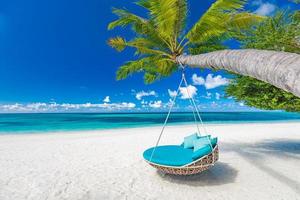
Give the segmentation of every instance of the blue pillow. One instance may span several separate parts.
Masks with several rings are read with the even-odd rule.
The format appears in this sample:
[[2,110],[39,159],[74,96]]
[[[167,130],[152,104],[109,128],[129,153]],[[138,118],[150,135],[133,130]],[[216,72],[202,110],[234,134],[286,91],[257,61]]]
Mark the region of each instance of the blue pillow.
[[200,137],[196,140],[193,141],[194,151],[194,152],[198,150],[207,145],[211,146],[210,145],[210,140],[211,136],[209,134],[208,136],[204,136]]
[[196,151],[193,152],[192,159],[195,160],[196,160],[206,155],[207,155],[212,152],[210,145],[206,145]]
[[211,138],[211,143],[213,148],[217,145],[218,139],[216,136],[215,138]]
[[196,133],[193,134],[186,137],[184,137],[184,148],[193,148],[194,146],[194,141],[198,139],[198,137]]

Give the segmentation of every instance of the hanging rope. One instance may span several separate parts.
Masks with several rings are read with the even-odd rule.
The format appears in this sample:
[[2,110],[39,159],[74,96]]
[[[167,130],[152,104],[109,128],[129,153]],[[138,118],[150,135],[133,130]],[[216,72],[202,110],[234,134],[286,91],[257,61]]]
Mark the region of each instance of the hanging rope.
[[[165,128],[167,123],[172,109],[175,104],[176,99],[179,93],[182,83],[184,83],[186,88],[190,103],[193,106],[194,109],[193,109],[192,110],[196,126],[197,126],[198,134],[200,137],[200,131],[195,114],[196,112],[202,127],[203,127],[204,131],[204,132],[207,137],[206,137],[210,146],[211,150],[213,150],[212,144],[208,136],[207,135],[207,131],[205,127],[196,104],[194,99],[192,95],[191,97],[188,87],[188,84],[186,79],[185,76],[184,71],[185,67],[180,63],[179,62],[181,69],[182,67],[182,77],[175,95],[173,98],[172,102],[171,100],[171,105],[168,112],[167,116],[165,120],[161,131],[155,146],[151,154],[150,158],[150,162],[151,162],[156,149],[160,141]],[[214,160],[214,156],[213,154],[213,158]],[[194,110],[195,108],[195,112],[194,111]]]
[[[195,108],[198,116],[203,128],[207,139],[210,146],[211,150],[213,150],[212,144],[209,137],[208,138],[207,132],[201,117],[199,113],[198,109],[194,100],[193,96],[191,96],[189,90],[188,91],[188,86],[187,82],[185,78],[185,76],[183,76],[183,78],[186,88],[188,95],[188,96],[192,101]],[[213,158],[214,160],[214,157]]]
[[[208,136],[207,131],[205,127],[199,112],[198,108],[192,95],[191,96],[188,88],[188,84],[184,74],[183,72],[182,78],[186,87],[187,92],[188,96],[192,101],[197,114],[203,128],[206,136],[206,138],[211,149],[211,151],[213,151],[213,147],[210,139]],[[184,69],[184,67],[180,62],[181,67]],[[213,160],[215,159],[214,156],[214,154],[212,154],[213,158]]]
[[[196,121],[198,121],[196,116],[194,107],[190,98],[188,98],[191,106],[192,106],[192,111],[194,119],[194,124],[196,125],[197,131],[197,135],[200,136],[201,136],[201,132],[199,128],[198,122]],[[180,64],[180,66],[182,70],[182,77],[184,80],[185,73],[184,75],[185,68],[184,66]]]
[[205,135],[206,133],[207,135],[207,131],[205,127],[201,117],[199,113],[199,111],[196,104],[194,99],[190,94],[188,87],[187,80],[186,82],[185,75],[183,79],[187,90],[187,91],[189,98],[189,100],[190,98],[192,102],[197,114],[202,127],[203,127]]
[[164,130],[170,115],[172,109],[174,105],[178,94],[181,86],[183,82],[183,76],[182,76],[181,80],[175,95],[173,98],[172,102],[171,100],[171,105],[168,112],[167,116],[163,125],[163,127],[160,133],[159,137],[153,150],[151,154],[150,161],[151,163],[152,158],[157,147],[159,143]]

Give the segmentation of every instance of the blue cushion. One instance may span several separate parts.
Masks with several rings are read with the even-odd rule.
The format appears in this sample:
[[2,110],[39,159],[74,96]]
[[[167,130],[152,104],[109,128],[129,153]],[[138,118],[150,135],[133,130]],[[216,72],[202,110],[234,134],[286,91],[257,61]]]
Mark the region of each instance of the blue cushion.
[[211,136],[209,134],[208,136],[204,136],[200,137],[196,140],[193,141],[194,147],[194,152],[198,150],[207,145],[210,145],[210,140]]
[[197,140],[198,138],[197,134],[195,133],[186,137],[184,137],[184,148],[193,148],[193,144],[194,140]]
[[206,155],[207,155],[212,152],[212,150],[210,146],[211,145],[204,145],[204,146],[196,151],[193,152],[192,159],[195,160],[196,160]]
[[218,138],[216,136],[215,138],[211,138],[211,142],[213,149],[215,147],[218,141]]
[[152,159],[150,160],[152,152],[154,148],[147,149],[143,154],[144,159],[153,163],[160,164],[160,165],[177,166],[182,166],[190,163],[193,162],[192,155],[193,157],[193,150],[188,148],[183,148],[182,146],[178,145],[168,145],[164,146],[158,146],[154,152]]

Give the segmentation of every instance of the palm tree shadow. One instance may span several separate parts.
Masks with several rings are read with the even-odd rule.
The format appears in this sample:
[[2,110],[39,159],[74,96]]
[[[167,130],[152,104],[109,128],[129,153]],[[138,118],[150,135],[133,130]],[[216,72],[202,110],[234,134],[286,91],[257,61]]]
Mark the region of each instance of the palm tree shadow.
[[283,174],[282,172],[275,169],[270,165],[268,165],[265,161],[267,157],[276,157],[280,159],[284,162],[289,159],[299,160],[300,156],[300,140],[289,140],[283,139],[281,140],[266,140],[262,142],[253,145],[245,144],[238,144],[230,143],[232,144],[227,143],[226,146],[228,146],[221,149],[224,151],[233,151],[239,154],[246,160],[254,166],[267,174],[272,177],[283,183],[290,188],[300,195],[300,182],[290,178]]
[[263,152],[267,152],[279,157],[284,156],[286,157],[299,159],[300,153],[300,140],[274,140],[276,141],[270,140],[266,140],[263,142],[258,144],[257,146],[257,150]]
[[191,186],[208,186],[221,185],[230,183],[234,182],[236,177],[237,177],[238,171],[229,165],[229,164],[221,162],[218,162],[211,168],[210,169],[198,174],[185,176],[181,176],[168,174],[164,174],[157,170],[157,174],[163,179],[170,182],[174,183],[183,184]]

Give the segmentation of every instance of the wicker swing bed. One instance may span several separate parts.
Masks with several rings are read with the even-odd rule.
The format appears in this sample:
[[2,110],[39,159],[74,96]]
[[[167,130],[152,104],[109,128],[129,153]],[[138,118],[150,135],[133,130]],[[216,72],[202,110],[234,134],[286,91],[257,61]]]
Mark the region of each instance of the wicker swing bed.
[[[213,144],[207,132],[203,123],[194,99],[189,90],[187,81],[185,77],[184,68],[182,65],[180,65],[182,69],[182,77],[177,90],[176,94],[173,98],[166,118],[163,125],[162,129],[158,138],[155,146],[146,150],[143,155],[146,162],[151,166],[166,174],[183,175],[190,175],[200,173],[212,167],[218,161],[219,157],[219,148],[217,142]],[[209,147],[209,151],[195,159],[190,159],[185,163],[177,165],[178,164],[169,164],[165,162],[160,162],[155,159],[157,154],[160,154],[160,149],[167,150],[168,155],[165,154],[159,158],[168,160],[171,157],[176,158],[176,153],[170,152],[173,149],[181,151],[189,151],[188,155],[192,153],[192,150],[188,150],[184,149],[183,145],[175,145],[159,146],[160,141],[163,133],[166,126],[173,107],[175,103],[177,96],[183,83],[184,83],[188,96],[189,101],[193,108],[192,110],[195,122],[197,129],[197,137],[203,136],[200,134],[199,121],[204,131],[207,141]]]

